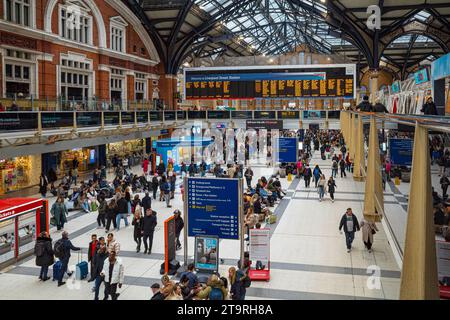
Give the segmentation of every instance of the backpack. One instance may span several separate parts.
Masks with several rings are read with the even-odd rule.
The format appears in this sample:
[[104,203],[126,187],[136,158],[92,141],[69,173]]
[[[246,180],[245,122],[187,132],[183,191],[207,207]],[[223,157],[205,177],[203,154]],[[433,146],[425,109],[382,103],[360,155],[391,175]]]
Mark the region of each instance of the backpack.
[[209,300],[224,300],[223,298],[223,294],[221,289],[219,288],[212,288],[209,294]]
[[44,246],[38,245],[37,244],[35,253],[37,257],[40,257],[44,255],[45,251],[45,250]]
[[64,243],[63,239],[59,239],[54,245],[54,255],[59,259],[63,259],[64,257]]
[[[249,288],[251,285],[251,281],[250,277],[243,272],[242,271],[238,271],[238,275],[241,282],[242,280],[242,284],[244,288]],[[245,279],[242,279],[243,278]]]

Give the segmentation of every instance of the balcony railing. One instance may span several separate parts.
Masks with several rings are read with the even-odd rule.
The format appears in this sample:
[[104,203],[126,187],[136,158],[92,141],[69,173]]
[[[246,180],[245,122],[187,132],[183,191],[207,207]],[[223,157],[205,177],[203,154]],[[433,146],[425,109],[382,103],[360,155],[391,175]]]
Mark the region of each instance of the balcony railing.
[[68,99],[62,98],[56,99],[36,99],[32,97],[30,98],[23,99],[17,98],[0,98],[0,109],[3,111],[11,111],[15,112],[19,111],[23,111],[27,112],[32,111],[124,111],[129,110],[133,111],[142,110],[162,110],[164,107],[160,100],[156,100],[152,101],[146,100],[127,101],[123,100],[100,100],[96,99],[80,100]]
[[324,123],[329,120],[334,121],[339,121],[340,111],[266,111],[258,110],[252,111],[248,110],[230,111],[188,111],[174,110],[170,111],[138,110],[130,110],[126,111],[35,111],[23,112],[19,111],[13,112],[12,111],[0,112],[0,133],[4,133],[22,131],[37,131],[58,129],[95,128],[114,127],[112,128],[131,127],[143,127],[149,125],[158,125],[166,123],[173,123],[179,121],[199,120],[202,121],[219,122],[257,120],[280,120],[302,121]]

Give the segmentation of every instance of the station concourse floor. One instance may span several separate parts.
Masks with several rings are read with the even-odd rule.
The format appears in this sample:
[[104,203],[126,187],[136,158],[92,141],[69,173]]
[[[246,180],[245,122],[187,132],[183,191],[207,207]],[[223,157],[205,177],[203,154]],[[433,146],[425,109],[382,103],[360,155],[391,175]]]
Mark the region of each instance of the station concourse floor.
[[[364,182],[353,182],[351,175],[347,173],[347,178],[337,177],[336,201],[332,203],[328,194],[322,202],[318,202],[318,194],[312,183],[311,189],[305,189],[304,181],[296,179],[289,183],[286,179],[280,179],[287,195],[274,209],[278,217],[277,223],[268,226],[271,230],[271,280],[267,282],[259,282],[253,281],[251,287],[247,289],[247,300],[291,299],[296,300],[345,299],[398,299],[400,283],[400,271],[382,224],[377,224],[380,231],[376,234],[372,253],[368,253],[363,244],[361,231],[356,234],[352,252],[347,254],[344,236],[338,232],[338,224],[347,207],[351,207],[360,221],[362,217],[364,190]],[[165,202],[153,201],[153,208],[158,214],[158,225],[155,232],[152,254],[136,253],[132,226],[124,228],[123,221],[120,231],[114,233],[121,246],[120,256],[125,266],[125,283],[120,291],[120,300],[149,300],[152,295],[150,287],[155,282],[160,283],[160,266],[164,260],[163,221],[171,216],[174,209],[183,209],[179,187],[172,203],[172,208],[165,208]],[[38,281],[39,267],[35,266],[34,256],[0,271],[0,300],[17,299],[63,300],[67,299],[84,300],[93,300],[92,284],[85,281],[76,282],[68,280],[66,285],[58,288],[56,282],[49,280],[45,282]],[[70,212],[69,221],[65,227],[74,245],[83,247],[83,260],[87,260],[87,249],[91,234],[106,236],[104,229],[97,229],[96,213]],[[220,240],[220,257],[225,261],[219,267],[220,274],[226,277],[229,266],[235,266],[239,257],[240,242],[236,240]],[[387,186],[385,193],[385,202],[396,204],[389,209],[395,211],[392,215],[406,215],[398,212],[402,207],[401,200],[397,200],[391,186]],[[373,272],[367,267],[376,265],[381,269],[380,287],[371,290],[366,283]],[[312,166],[319,164],[327,178],[331,175],[331,160],[320,160],[320,154],[316,151],[311,162]],[[255,174],[253,183],[262,175],[269,177],[275,169],[256,164],[251,166]],[[73,270],[78,258],[77,252],[72,252],[69,268]],[[54,241],[60,238],[60,233],[52,229],[52,237]],[[193,255],[193,239],[189,238],[189,255]],[[183,249],[177,252],[177,259],[182,263]],[[142,169],[136,167],[133,172],[140,174]],[[100,299],[103,299],[103,284],[100,290]],[[49,276],[53,273],[50,267]]]

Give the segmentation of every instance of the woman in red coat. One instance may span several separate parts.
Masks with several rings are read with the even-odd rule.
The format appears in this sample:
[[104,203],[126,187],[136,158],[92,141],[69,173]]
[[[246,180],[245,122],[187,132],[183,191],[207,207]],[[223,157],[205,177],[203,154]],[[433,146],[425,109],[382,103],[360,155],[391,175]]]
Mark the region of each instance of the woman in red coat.
[[146,157],[143,162],[143,170],[145,175],[149,174],[148,173],[149,161]]

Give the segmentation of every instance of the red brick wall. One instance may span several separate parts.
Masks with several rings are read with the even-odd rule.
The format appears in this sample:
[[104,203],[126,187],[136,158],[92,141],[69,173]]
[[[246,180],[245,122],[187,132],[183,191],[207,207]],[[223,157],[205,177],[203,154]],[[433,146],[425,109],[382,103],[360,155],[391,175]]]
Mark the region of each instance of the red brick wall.
[[[57,98],[56,78],[57,80],[56,67],[60,62],[61,53],[73,52],[83,54],[93,61],[93,67],[96,74],[96,91],[94,94],[100,99],[109,99],[109,73],[107,72],[98,70],[100,64],[108,66],[113,65],[110,61],[110,57],[82,50],[76,46],[70,47],[52,43],[41,39],[35,40],[29,39],[36,42],[35,48],[27,47],[30,49],[50,54],[54,57],[52,62],[43,61],[39,61],[38,89],[39,95],[42,99],[47,96],[51,99]],[[145,48],[144,44],[133,27],[129,20],[126,32],[127,47],[127,53],[143,58],[150,59],[150,53],[145,49],[145,55],[141,55],[141,48]],[[133,59],[123,60],[115,59],[116,62],[128,69],[149,73],[162,74],[162,78],[164,77],[164,68],[160,65],[153,67],[139,63],[133,63]],[[110,30],[110,18],[120,15],[114,9],[102,0],[94,0],[103,16],[103,19],[105,24],[107,45],[109,46]],[[36,0],[36,24],[37,28],[43,30],[44,28],[45,9],[49,0]],[[63,3],[63,0],[59,0],[52,13],[52,30],[54,34],[59,34],[59,19],[58,4]],[[171,79],[165,86],[170,93],[166,92],[164,97],[162,88],[160,91],[160,98],[163,98],[168,102],[172,100],[173,94],[171,90],[176,90],[176,81],[174,86]],[[134,77],[128,77],[128,98],[134,101]],[[96,47],[99,43],[97,21],[94,20],[93,40]],[[151,100],[153,90],[153,86],[152,81],[149,81],[148,90],[148,95]],[[3,0],[0,0],[0,14],[3,15]],[[0,70],[0,93],[2,92],[1,87],[2,70]],[[18,37],[28,39],[20,35],[18,30]],[[164,82],[163,79],[159,81],[160,86]],[[133,52],[133,46],[136,46],[136,52]]]

